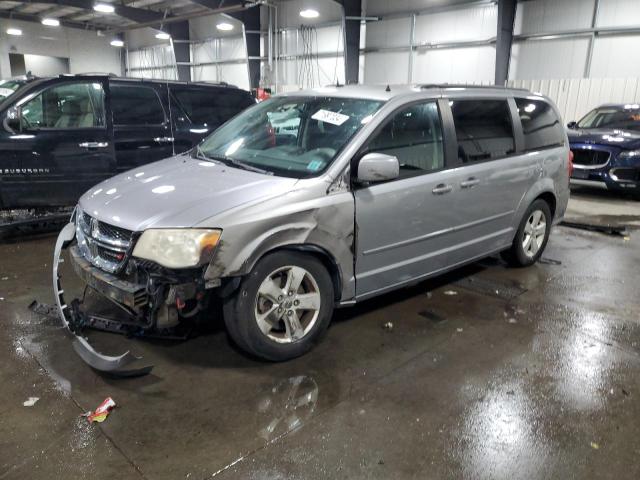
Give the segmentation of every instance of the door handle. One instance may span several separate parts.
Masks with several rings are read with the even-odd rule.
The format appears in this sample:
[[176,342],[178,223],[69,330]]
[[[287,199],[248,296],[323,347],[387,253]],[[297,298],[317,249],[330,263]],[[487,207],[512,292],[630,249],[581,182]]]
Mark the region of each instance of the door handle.
[[432,193],[436,195],[440,195],[448,193],[452,191],[452,185],[440,184],[433,188]]
[[174,141],[174,138],[172,137],[156,137],[152,140],[157,143],[170,143]]
[[471,177],[465,181],[461,182],[460,186],[462,187],[460,188],[471,188],[480,183],[478,179],[474,177]]
[[78,144],[79,147],[84,148],[90,149],[95,148],[105,148],[109,146],[109,142],[83,142]]

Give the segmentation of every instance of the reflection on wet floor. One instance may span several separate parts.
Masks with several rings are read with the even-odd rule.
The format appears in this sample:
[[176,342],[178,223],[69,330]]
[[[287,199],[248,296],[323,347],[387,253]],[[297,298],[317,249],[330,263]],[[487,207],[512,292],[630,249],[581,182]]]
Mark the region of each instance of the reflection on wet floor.
[[[51,302],[48,269],[52,239],[33,240],[28,258],[15,256],[17,245],[0,245],[4,259],[0,277],[18,277],[0,283],[0,297],[4,297],[0,318],[6,334],[0,338],[0,381],[2,385],[0,423],[0,478],[237,478],[241,479],[312,478],[640,478],[640,438],[637,434],[640,384],[640,303],[637,292],[640,238],[635,234],[628,240],[558,227],[544,256],[552,260],[527,269],[509,270],[495,257],[439,278],[338,312],[325,341],[308,355],[284,364],[263,363],[237,352],[218,323],[188,342],[144,340],[97,332],[89,334],[105,351],[123,351],[123,345],[157,365],[153,373],[146,378],[117,380],[97,375],[78,359],[56,320],[26,309],[32,300]],[[119,404],[103,425],[91,425],[78,415],[96,406],[109,395]],[[41,399],[30,408],[23,407],[23,402],[34,395]]]

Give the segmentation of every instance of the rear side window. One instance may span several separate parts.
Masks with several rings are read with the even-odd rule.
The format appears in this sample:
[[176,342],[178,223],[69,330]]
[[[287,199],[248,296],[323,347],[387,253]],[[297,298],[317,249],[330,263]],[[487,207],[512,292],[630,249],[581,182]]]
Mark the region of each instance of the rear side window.
[[515,150],[515,144],[509,108],[506,100],[456,100],[450,102],[452,112],[454,120],[458,146],[458,158],[461,163],[471,163],[494,160],[513,154]]
[[522,125],[524,136],[524,148],[526,151],[562,145],[564,144],[564,129],[557,115],[549,104],[540,100],[531,100],[524,98],[516,98],[515,100]]
[[165,119],[165,115],[162,105],[158,96],[154,89],[146,86],[128,85],[117,85],[111,84],[110,88],[111,94],[111,103],[114,125],[158,125],[164,123]]
[[173,94],[181,106],[193,122],[204,124],[205,123],[209,126],[216,127],[220,126],[232,117],[249,106],[255,104],[252,97],[247,93],[240,90],[217,88],[187,88],[186,87],[171,87]]

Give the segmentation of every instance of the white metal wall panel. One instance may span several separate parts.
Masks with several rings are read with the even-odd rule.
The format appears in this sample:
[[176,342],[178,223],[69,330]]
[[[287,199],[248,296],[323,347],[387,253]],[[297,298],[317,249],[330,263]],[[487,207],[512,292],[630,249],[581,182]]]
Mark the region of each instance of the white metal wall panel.
[[408,71],[409,59],[408,54],[404,54],[395,52],[378,52],[374,53],[366,53],[364,61],[364,83],[371,84],[403,84],[408,82]]
[[[604,77],[625,77],[640,76],[640,35],[633,35],[629,36],[600,37],[595,40],[590,75],[593,78]],[[640,12],[640,0],[638,0],[637,8]]]
[[170,45],[160,45],[158,46],[129,51],[128,56],[128,68],[130,69],[127,76],[143,78],[172,79],[177,79],[177,72],[175,66],[175,59],[173,51]]
[[616,26],[640,25],[640,1],[636,0],[600,0],[600,3],[597,22],[597,26],[607,26],[611,27]]
[[367,15],[386,15],[401,12],[416,12],[435,7],[452,6],[452,5],[468,3],[469,0],[449,0],[445,1],[439,0],[367,0],[363,4]]
[[[417,44],[434,43],[443,43],[457,41],[482,40],[491,38],[496,36],[497,20],[497,5],[489,4],[471,8],[459,9],[432,14],[416,16],[415,40]],[[409,30],[403,37],[403,41],[408,36]]]
[[345,83],[344,57],[341,54],[336,57],[329,57],[319,58],[317,62],[313,62],[313,70],[311,76],[311,83],[301,82],[298,75],[300,66],[294,59],[280,60],[278,65],[279,73],[279,85],[288,86],[288,90],[295,89],[294,86],[305,88],[310,88],[334,84],[338,81],[341,85]]
[[449,49],[418,50],[414,55],[413,78],[410,82],[421,83],[461,83],[493,81],[495,74],[495,48],[491,46]]
[[579,28],[590,28],[592,19],[594,6],[594,0],[531,0],[518,2],[514,27],[515,34],[557,31]]
[[409,17],[371,22],[367,25],[366,34],[366,47],[369,48],[395,47],[404,46],[408,48],[410,41],[410,31],[411,21]]
[[568,78],[582,77],[584,73],[589,42],[588,38],[573,38],[569,39],[543,40],[533,40],[513,43],[509,74],[509,79]]
[[246,48],[243,37],[227,37],[208,40],[204,42],[195,43],[191,45],[191,58],[194,63],[209,63],[218,61],[239,60],[243,63],[225,64],[202,65],[192,67],[192,79],[195,81],[222,81],[241,87],[239,88],[249,89],[248,68],[246,60]]
[[640,78],[633,78],[579,79],[538,80],[512,80],[508,82],[509,86],[524,88],[549,96],[557,105],[566,123],[573,120],[578,120],[593,108],[606,103],[640,103]]

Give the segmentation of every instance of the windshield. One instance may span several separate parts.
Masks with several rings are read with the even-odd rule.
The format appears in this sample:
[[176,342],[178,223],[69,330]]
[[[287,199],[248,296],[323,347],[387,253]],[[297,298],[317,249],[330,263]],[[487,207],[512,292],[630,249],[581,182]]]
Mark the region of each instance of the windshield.
[[18,88],[26,83],[24,80],[0,80],[0,100],[5,98],[14,93]]
[[624,108],[618,107],[603,107],[595,109],[590,112],[578,122],[578,127],[586,129],[597,128],[633,130],[640,131],[640,106],[634,104]]
[[372,116],[381,106],[383,102],[365,99],[302,96],[298,97],[274,97],[246,110],[228,122],[201,143],[195,154],[214,160],[218,160],[242,168],[246,168],[283,176],[302,178],[318,175],[330,165],[340,151],[360,128],[370,120]]

